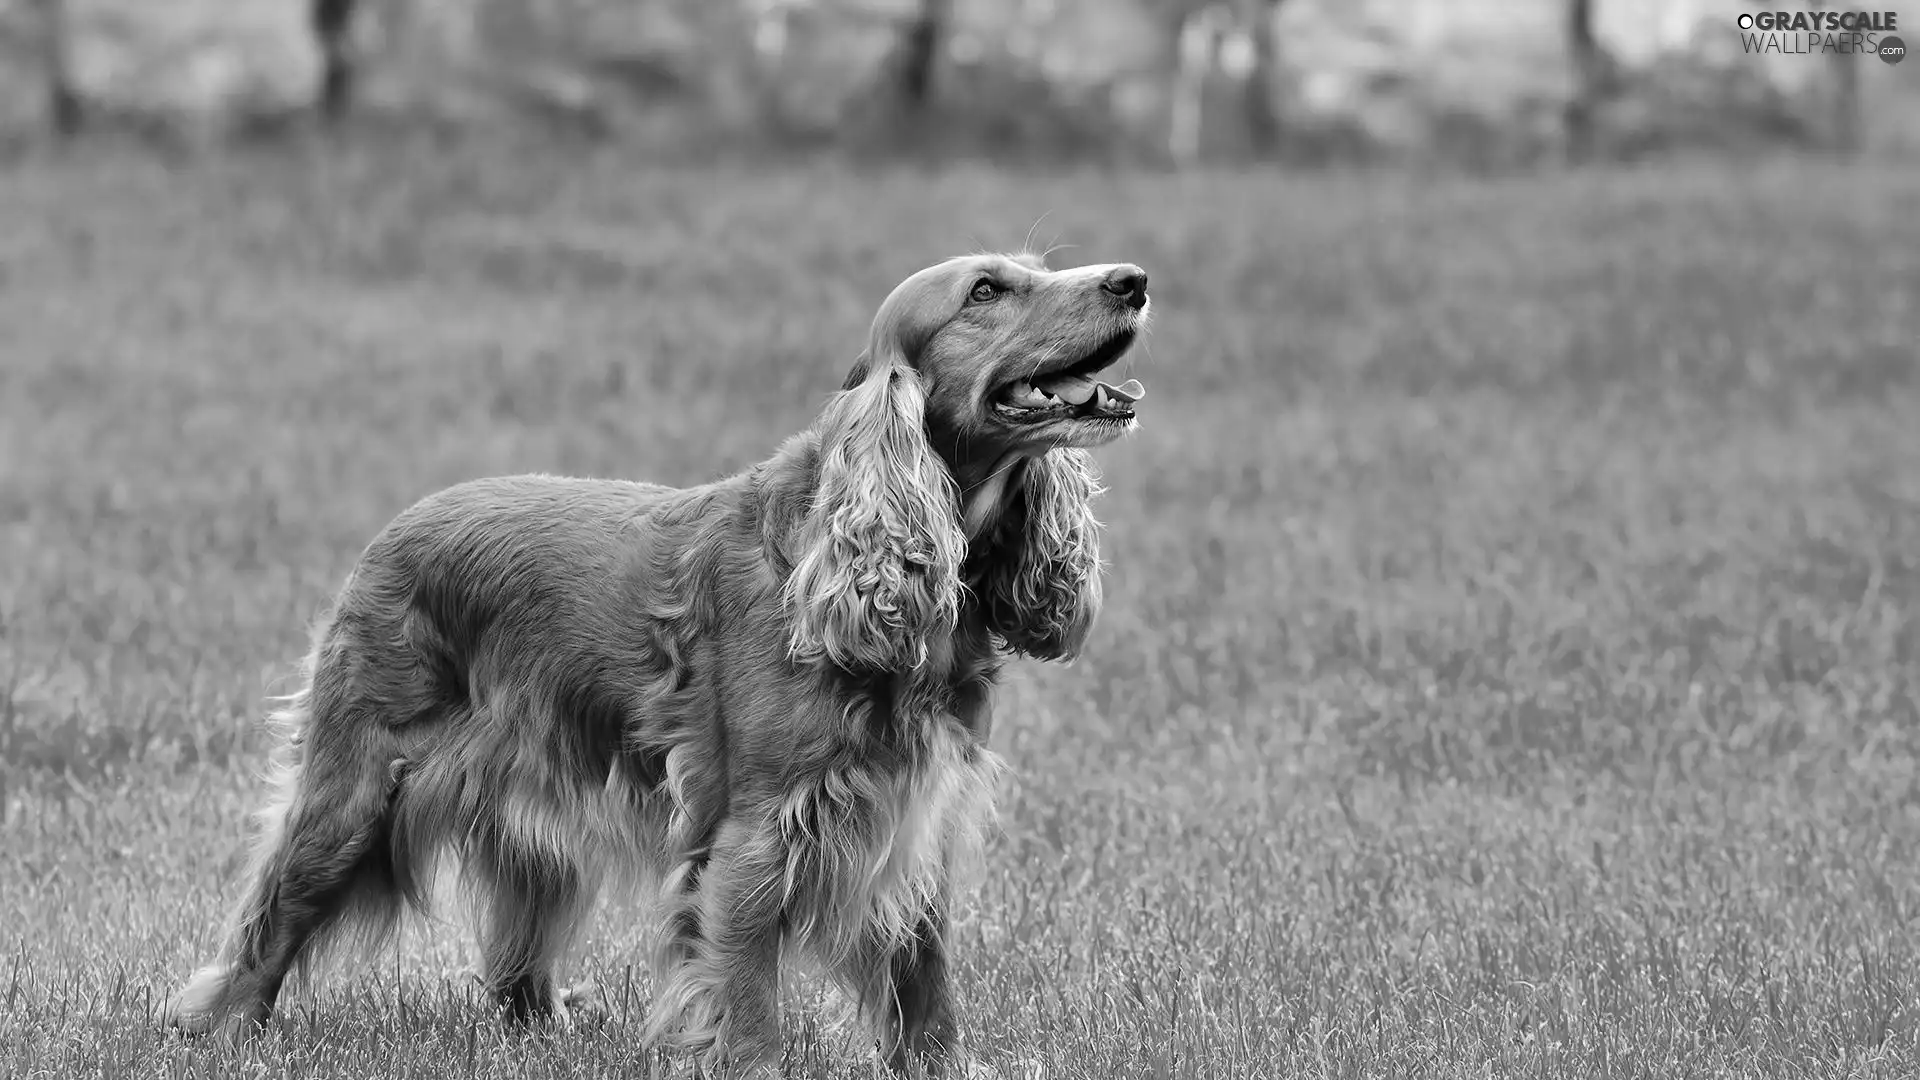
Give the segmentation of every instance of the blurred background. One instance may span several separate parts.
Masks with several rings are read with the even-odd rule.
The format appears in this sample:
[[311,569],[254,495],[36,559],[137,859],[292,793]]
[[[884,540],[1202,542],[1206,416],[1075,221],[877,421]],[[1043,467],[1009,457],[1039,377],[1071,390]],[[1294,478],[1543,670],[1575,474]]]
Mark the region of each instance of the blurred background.
[[1856,55],[1747,54],[1733,18],[1761,7],[1735,0],[438,0],[0,0],[0,129],[13,139],[37,128],[134,127],[192,145],[269,131],[317,106],[331,118],[458,127],[520,121],[684,152],[706,147],[887,148],[1188,163],[1206,160],[1439,160],[1482,168],[1585,157],[1627,158],[1663,151],[1798,146],[1847,153],[1920,147],[1920,78]]

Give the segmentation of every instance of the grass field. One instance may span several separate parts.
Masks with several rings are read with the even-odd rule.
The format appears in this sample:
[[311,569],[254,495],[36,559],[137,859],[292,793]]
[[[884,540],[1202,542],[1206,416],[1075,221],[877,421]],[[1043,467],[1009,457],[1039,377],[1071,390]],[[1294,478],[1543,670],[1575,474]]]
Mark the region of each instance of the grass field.
[[[1002,696],[996,742],[1015,767],[985,879],[958,924],[969,1031],[983,1059],[1011,1077],[1907,1077],[1920,1065],[1920,174],[1799,165],[1498,180],[1223,175],[679,169],[625,158],[475,150],[249,157],[172,168],[101,149],[0,174],[0,1077],[650,1076],[659,1066],[632,1042],[647,1001],[634,920],[607,909],[568,974],[597,978],[613,1016],[595,1030],[515,1035],[477,1004],[461,927],[417,928],[395,954],[339,963],[287,998],[273,1030],[239,1050],[181,1042],[155,1028],[155,1008],[214,947],[262,766],[261,696],[284,686],[311,617],[374,531],[415,497],[471,475],[546,470],[693,482],[751,463],[809,420],[857,352],[874,305],[905,273],[958,249],[1062,238],[1055,265],[1130,259],[1152,273],[1157,330],[1133,372],[1149,386],[1142,432],[1105,453],[1109,607],[1087,658],[1071,667],[1020,665]],[[787,1016],[793,1075],[868,1075],[872,1062],[837,1001],[799,982]]]

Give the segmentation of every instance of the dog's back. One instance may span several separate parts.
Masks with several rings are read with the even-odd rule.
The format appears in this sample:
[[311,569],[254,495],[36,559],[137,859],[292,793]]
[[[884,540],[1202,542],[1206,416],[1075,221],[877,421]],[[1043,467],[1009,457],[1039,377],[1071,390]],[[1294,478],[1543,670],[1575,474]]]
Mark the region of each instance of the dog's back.
[[[410,695],[431,686],[436,700],[418,703],[422,713],[470,697],[477,685],[515,677],[511,670],[491,670],[521,657],[546,658],[557,648],[571,661],[609,635],[617,593],[633,578],[628,568],[653,512],[688,494],[678,489],[617,481],[531,475],[481,479],[460,484],[423,499],[397,516],[367,547],[335,601],[331,630],[343,647],[384,654],[370,673],[357,664],[357,673],[398,676],[406,685],[385,688]],[[421,716],[398,709],[385,721],[405,724]]]

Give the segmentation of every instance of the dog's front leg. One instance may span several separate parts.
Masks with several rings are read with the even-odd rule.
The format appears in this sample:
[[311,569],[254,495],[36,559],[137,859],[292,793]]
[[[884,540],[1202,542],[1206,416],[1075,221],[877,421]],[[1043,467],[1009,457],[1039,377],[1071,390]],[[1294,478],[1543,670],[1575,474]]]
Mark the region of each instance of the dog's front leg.
[[854,992],[879,1041],[880,1052],[894,1076],[939,1078],[967,1074],[965,1054],[958,1035],[955,999],[947,945],[946,899],[943,894],[925,909],[911,936],[902,942],[873,937],[843,963],[840,974],[845,984]]
[[913,1075],[923,1067],[927,1077],[938,1078],[964,1072],[964,1056],[958,1035],[951,971],[948,958],[945,900],[941,898],[928,908],[913,939],[893,954],[889,965],[898,1026],[882,1035],[892,1044],[887,1063],[896,1074]]
[[684,942],[685,958],[673,976],[669,997],[675,998],[685,1026],[677,1041],[697,1053],[704,1076],[757,1079],[778,1076],[782,1042],[778,1004],[779,970],[786,847],[774,822],[751,823],[735,819],[722,824],[698,881],[700,922],[692,940]]

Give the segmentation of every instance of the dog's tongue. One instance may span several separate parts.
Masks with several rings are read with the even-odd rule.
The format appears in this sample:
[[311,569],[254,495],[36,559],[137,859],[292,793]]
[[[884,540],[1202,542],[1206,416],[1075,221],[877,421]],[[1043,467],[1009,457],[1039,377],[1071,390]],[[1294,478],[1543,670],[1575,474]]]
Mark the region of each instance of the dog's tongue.
[[1063,401],[1077,406],[1084,404],[1103,391],[1106,397],[1126,403],[1132,403],[1144,397],[1144,386],[1136,379],[1130,379],[1118,386],[1081,376],[1063,376],[1056,379],[1035,380],[1035,385]]

